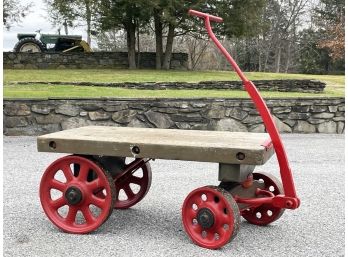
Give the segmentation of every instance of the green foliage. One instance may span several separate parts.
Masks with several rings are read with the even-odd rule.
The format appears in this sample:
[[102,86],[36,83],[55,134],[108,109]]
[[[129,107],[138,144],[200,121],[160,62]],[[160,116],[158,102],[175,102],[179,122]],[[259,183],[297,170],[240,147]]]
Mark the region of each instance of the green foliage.
[[86,9],[88,5],[88,9],[94,9],[96,6],[94,1],[90,0],[77,0],[73,1],[67,0],[44,0],[45,3],[48,9],[49,17],[50,21],[53,25],[60,26],[65,22],[67,22],[69,27],[74,27],[78,25],[81,20],[86,20],[88,15]]
[[22,18],[23,18],[27,15],[30,10],[31,6],[32,8],[32,3],[26,4],[24,5],[14,0],[4,0],[3,3],[3,25],[9,30],[12,24],[20,22]]
[[344,61],[334,61],[330,58],[329,53],[327,49],[318,47],[318,43],[323,35],[323,31],[315,31],[311,29],[306,29],[308,30],[303,30],[300,34],[299,46],[300,50],[299,66],[300,72],[308,74],[317,74],[340,73],[344,73]]
[[216,13],[220,16],[224,18],[224,34],[230,37],[234,36],[237,37],[250,37],[256,35],[260,33],[260,26],[262,25],[261,21],[263,12],[266,5],[266,0],[233,0],[229,1],[216,1]]
[[323,23],[329,22],[329,23],[333,24],[337,22],[343,17],[344,17],[345,9],[345,0],[320,0],[320,4],[316,9],[315,7],[317,22],[318,24]]
[[150,16],[150,12],[149,5],[143,0],[101,0],[99,5],[100,11],[100,16],[99,20],[100,28],[104,31],[117,28],[121,29],[130,24],[135,22],[142,23],[149,20]]
[[321,74],[325,73],[325,68],[328,69],[329,57],[328,52],[324,50],[317,47],[317,43],[321,34],[310,29],[301,32],[300,37],[299,46],[300,44],[300,56],[299,60],[300,68],[301,72],[309,74]]

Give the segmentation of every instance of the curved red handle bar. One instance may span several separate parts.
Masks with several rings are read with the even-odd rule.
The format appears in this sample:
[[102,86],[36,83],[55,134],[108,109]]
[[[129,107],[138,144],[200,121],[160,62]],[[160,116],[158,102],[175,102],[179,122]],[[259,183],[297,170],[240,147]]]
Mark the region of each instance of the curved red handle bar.
[[245,88],[255,105],[265,125],[266,129],[269,134],[273,144],[276,154],[280,170],[280,173],[284,189],[285,196],[292,198],[287,200],[292,201],[289,205],[293,210],[299,206],[300,202],[296,195],[292,174],[287,157],[283,144],[281,140],[280,135],[269,110],[265,102],[252,82],[248,80],[237,64],[232,57],[217,39],[212,30],[210,23],[211,19],[213,21],[222,22],[222,18],[221,18],[200,12],[192,10],[190,10],[188,14],[204,18],[205,22],[205,26],[207,30],[210,37],[222,53],[227,59],[242,81]]
[[219,23],[223,22],[223,19],[220,17],[215,16],[201,12],[194,10],[190,9],[188,12],[189,15],[195,16],[205,19],[205,18],[209,18],[210,21],[218,22]]

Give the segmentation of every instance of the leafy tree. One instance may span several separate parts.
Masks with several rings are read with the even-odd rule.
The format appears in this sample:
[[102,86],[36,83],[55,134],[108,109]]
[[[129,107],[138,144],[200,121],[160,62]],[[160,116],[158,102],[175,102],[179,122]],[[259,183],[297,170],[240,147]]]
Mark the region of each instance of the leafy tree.
[[124,29],[126,33],[128,54],[129,68],[134,70],[136,67],[136,33],[138,29],[144,25],[144,23],[149,23],[149,17],[150,13],[149,6],[145,0],[101,0],[100,5],[100,10],[99,25],[102,31],[107,31],[111,29]]
[[[189,33],[191,36],[200,37],[204,30],[202,22],[198,23],[196,19],[188,18],[187,13],[189,9],[196,9],[220,16],[224,18],[224,27],[217,26],[216,33],[236,37],[253,35],[258,32],[260,17],[260,10],[265,4],[265,0],[217,0],[208,2],[199,0],[184,1],[184,0],[159,0],[153,1],[154,5],[153,15],[154,15],[157,52],[156,59],[156,66],[158,69],[162,60],[162,69],[169,69],[174,38]],[[163,27],[166,27],[167,34],[165,52],[163,58],[161,53],[163,38]]]
[[67,0],[44,0],[48,8],[48,12],[50,16],[50,20],[53,25],[59,25],[72,26],[76,26],[81,25],[81,21],[85,22],[86,27],[87,37],[87,43],[91,46],[92,23],[95,15],[95,10],[97,9],[97,5],[96,1],[90,0],[77,0],[73,1]]
[[330,58],[328,54],[328,51],[324,49],[320,49],[317,44],[318,41],[321,35],[321,32],[316,32],[312,29],[308,29],[301,32],[300,35],[299,45],[300,49],[300,56],[298,60],[300,65],[299,66],[301,73],[316,74],[320,74],[327,73],[329,66]]
[[3,25],[9,30],[11,26],[15,23],[17,23],[21,22],[21,19],[25,17],[30,11],[30,7],[32,7],[32,3],[31,3],[24,5],[21,4],[16,1],[12,0],[4,0],[3,3]]
[[345,34],[344,30],[345,24],[345,4],[344,0],[334,0],[336,1],[328,0],[321,0],[321,3],[317,9],[316,7],[316,19],[317,25],[323,29],[323,36],[321,40],[320,39],[318,45],[320,48],[324,48],[328,49],[330,56],[335,60],[344,60],[345,43]]
[[342,73],[344,72],[344,60],[336,60],[331,57],[329,49],[320,47],[318,43],[321,39],[324,32],[320,30],[316,31],[312,29],[305,29],[300,33],[299,48],[300,54],[298,59],[299,65],[299,72],[303,73],[314,74]]

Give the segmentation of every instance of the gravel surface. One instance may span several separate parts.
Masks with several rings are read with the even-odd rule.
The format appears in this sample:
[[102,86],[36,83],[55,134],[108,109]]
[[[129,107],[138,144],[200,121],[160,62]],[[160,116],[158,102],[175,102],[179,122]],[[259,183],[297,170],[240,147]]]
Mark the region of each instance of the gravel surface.
[[[115,210],[107,221],[96,231],[87,235],[74,235],[61,232],[46,217],[39,202],[38,191],[41,175],[46,167],[61,154],[38,153],[36,149],[36,137],[4,137],[4,256],[161,256],[330,256],[344,256],[344,135],[324,135],[314,134],[312,135],[283,135],[293,172],[298,195],[301,199],[301,205],[299,209],[292,211],[287,210],[281,218],[267,227],[259,227],[242,220],[240,232],[232,242],[219,250],[207,250],[194,245],[185,234],[181,222],[181,206],[188,193],[198,187],[205,185],[217,185],[217,164],[163,160],[157,160],[151,163],[153,172],[153,183],[148,195],[140,203],[128,210]],[[267,164],[256,169],[274,173],[279,177],[275,155]]]

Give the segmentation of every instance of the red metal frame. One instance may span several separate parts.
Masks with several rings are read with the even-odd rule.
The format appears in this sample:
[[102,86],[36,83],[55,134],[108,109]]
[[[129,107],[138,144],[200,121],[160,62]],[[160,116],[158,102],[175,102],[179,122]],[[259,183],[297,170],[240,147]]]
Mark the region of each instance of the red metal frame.
[[219,22],[223,22],[222,18],[193,10],[189,10],[189,15],[197,16],[205,20],[205,26],[210,37],[231,65],[242,81],[245,88],[255,105],[263,121],[272,141],[276,154],[280,170],[280,173],[285,195],[279,195],[272,197],[272,196],[254,199],[245,199],[237,198],[236,201],[250,204],[251,205],[258,205],[261,203],[267,203],[271,202],[275,206],[282,208],[294,209],[299,207],[300,201],[296,194],[295,187],[293,180],[292,174],[284,147],[278,131],[270,112],[265,102],[259,93],[253,82],[249,81],[231,56],[215,36],[212,30],[210,22],[212,21]]

